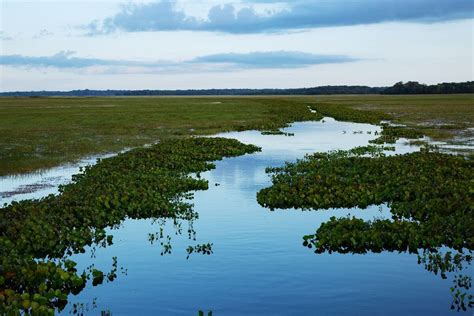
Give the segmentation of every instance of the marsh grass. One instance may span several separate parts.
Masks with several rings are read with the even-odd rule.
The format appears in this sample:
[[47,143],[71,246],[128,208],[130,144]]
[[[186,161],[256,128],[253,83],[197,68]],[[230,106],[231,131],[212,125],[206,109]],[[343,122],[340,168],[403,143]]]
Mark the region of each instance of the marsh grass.
[[120,98],[109,97],[105,98],[0,98],[0,175],[30,172],[68,162],[72,162],[88,155],[116,151],[129,147],[135,147],[167,139],[193,135],[204,135],[227,131],[255,129],[260,130],[277,130],[294,121],[320,119],[320,115],[309,112],[303,99],[289,99],[266,97],[127,97]]
[[[194,135],[204,135],[227,131],[256,129],[263,131],[277,131],[291,122],[298,121],[320,119],[322,115],[331,116],[339,120],[378,124],[382,120],[390,120],[423,130],[423,134],[437,140],[451,140],[474,126],[474,95],[415,95],[409,96],[363,95],[335,96],[229,97],[118,97],[88,98],[0,98],[0,176],[10,174],[29,172],[75,161],[88,155],[117,151],[127,147],[136,147],[166,139]],[[317,113],[310,113],[308,107],[315,109]]]

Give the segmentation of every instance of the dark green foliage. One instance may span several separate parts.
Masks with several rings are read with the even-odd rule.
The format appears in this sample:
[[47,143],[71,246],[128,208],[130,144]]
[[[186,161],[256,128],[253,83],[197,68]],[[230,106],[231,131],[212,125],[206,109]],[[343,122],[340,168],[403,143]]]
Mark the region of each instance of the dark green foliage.
[[102,271],[95,269],[93,269],[92,272],[93,281],[92,282],[94,286],[101,284],[103,284],[102,283],[104,279],[104,275]]
[[294,136],[294,133],[282,132],[284,131],[278,130],[268,130],[266,131],[262,131],[261,134],[264,135],[275,135],[290,136]]
[[453,283],[453,287],[451,287],[451,291],[453,296],[453,301],[451,307],[451,309],[459,311],[461,310],[466,311],[468,306],[470,308],[474,307],[474,296],[471,294],[467,294],[466,291],[470,289],[472,285],[472,277],[465,275],[456,275]]
[[[73,182],[60,188],[60,196],[51,195],[39,200],[15,202],[0,210],[0,313],[7,311],[32,311],[40,313],[53,312],[54,308],[61,309],[66,305],[68,294],[80,292],[91,276],[93,285],[101,284],[107,275],[107,280],[111,281],[116,278],[117,264],[115,257],[112,271],[108,274],[92,268],[89,274],[78,275],[73,262],[62,258],[73,253],[85,252],[85,247],[95,244],[112,244],[112,237],[106,235],[105,228],[120,224],[125,218],[166,218],[191,220],[197,217],[190,204],[184,202],[190,191],[207,189],[207,180],[190,177],[189,173],[199,173],[213,168],[211,161],[257,151],[258,147],[243,144],[231,139],[215,138],[190,138],[166,141],[148,148],[136,149],[112,158],[102,160],[92,167],[86,167],[81,174],[73,176]],[[195,251],[209,253],[211,248],[203,246]]]
[[474,93],[474,82],[446,83],[442,83],[435,85],[430,85],[420,84],[417,82],[410,81],[406,83],[400,82],[391,87],[348,86],[321,86],[306,88],[282,89],[200,89],[178,90],[91,90],[87,89],[83,90],[57,91],[1,92],[0,96],[31,97],[66,96],[74,96],[78,97],[91,96],[213,96],[246,95],[250,96],[267,95],[333,95],[356,94],[437,94],[466,93]]
[[76,96],[80,97],[89,96],[221,96],[228,96],[232,95],[239,96],[280,95],[313,95],[354,94],[371,94],[380,93],[385,88],[362,86],[321,86],[317,87],[288,89],[201,89],[179,90],[88,90],[56,91],[41,91],[19,92],[1,92],[0,96],[29,97],[67,96]]
[[401,82],[396,83],[394,86],[384,89],[380,94],[444,94],[467,93],[474,93],[474,81],[470,81],[457,83],[443,83],[432,85],[421,84],[415,81],[410,81],[405,83]]
[[[375,219],[370,221],[354,218],[332,218],[318,228],[315,234],[304,236],[304,245],[310,248],[314,248],[316,253],[330,252],[349,253],[358,253],[392,251],[418,253],[421,248],[424,256],[419,258],[419,263],[423,263],[426,269],[445,278],[447,272],[459,271],[472,260],[471,252],[474,248],[474,162],[471,157],[456,156],[424,150],[406,155],[385,156],[378,150],[365,147],[345,152],[317,153],[295,163],[287,163],[283,168],[271,168],[266,171],[273,173],[272,179],[273,185],[257,193],[257,200],[261,205],[271,208],[291,208],[316,209],[365,207],[387,203],[392,213],[392,219]],[[452,289],[453,295],[453,308],[462,309],[473,305],[472,296],[460,290],[470,288],[459,286]],[[443,246],[456,251],[455,256],[449,252],[442,257],[439,252]],[[463,279],[462,285],[470,284],[470,277],[467,281]]]
[[[321,226],[320,231],[331,231],[336,228],[346,229],[362,233],[369,239],[381,240],[366,235],[375,231],[392,231],[397,231],[405,237],[399,240],[384,240],[377,249],[378,244],[370,245],[364,238],[356,244],[375,251],[385,248],[394,249],[393,244],[400,244],[396,249],[403,250],[447,246],[460,250],[464,248],[474,249],[474,217],[473,213],[474,203],[474,161],[469,158],[425,151],[404,155],[369,157],[363,157],[354,152],[317,153],[295,163],[289,163],[283,168],[269,169],[273,174],[273,186],[259,191],[257,198],[261,205],[272,208],[288,208],[323,209],[343,207],[364,207],[389,203],[393,217],[392,221],[379,220],[361,223],[356,219],[335,220]],[[348,242],[357,235],[341,239],[328,238],[324,243],[319,238],[315,248],[321,251],[341,251],[336,241]]]
[[189,259],[190,255],[194,252],[195,253],[199,253],[207,255],[209,255],[214,252],[213,251],[212,248],[213,244],[212,243],[209,243],[205,244],[199,244],[194,246],[188,246],[187,250],[186,248],[187,255],[187,259]]
[[439,274],[444,279],[448,278],[446,272],[453,272],[457,270],[461,270],[463,267],[463,263],[471,264],[473,258],[471,254],[466,254],[458,253],[454,254],[450,251],[445,253],[437,252],[432,252],[428,250],[424,250],[422,254],[418,254],[418,263],[423,264],[426,270],[431,272],[437,275]]

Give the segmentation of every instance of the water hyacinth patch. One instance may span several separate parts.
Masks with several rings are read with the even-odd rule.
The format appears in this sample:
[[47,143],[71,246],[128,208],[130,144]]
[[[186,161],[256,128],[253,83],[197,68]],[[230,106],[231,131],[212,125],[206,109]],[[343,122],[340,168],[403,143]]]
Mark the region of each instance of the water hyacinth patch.
[[[304,246],[315,249],[316,253],[330,252],[347,253],[359,253],[389,251],[418,253],[427,270],[445,277],[447,272],[460,271],[472,261],[471,253],[474,247],[474,161],[472,156],[457,156],[424,150],[406,155],[385,156],[382,151],[370,146],[352,150],[327,153],[316,153],[294,163],[289,163],[279,168],[268,168],[267,172],[272,173],[272,186],[261,190],[257,195],[257,199],[260,204],[271,209],[284,208],[321,209],[363,207],[387,203],[391,210],[392,218],[367,221],[356,218],[332,218],[317,229],[315,234],[304,236]],[[453,308],[466,309],[474,304],[473,295],[458,292],[469,288],[457,286],[453,291]],[[443,246],[452,250],[456,255],[437,256]],[[462,286],[471,283],[462,281]]]
[[[190,176],[190,173],[199,173],[214,168],[212,161],[258,151],[259,147],[243,144],[233,139],[213,138],[189,138],[168,141],[146,148],[139,148],[117,156],[102,160],[95,165],[84,169],[82,173],[73,176],[72,183],[61,187],[59,196],[51,195],[39,200],[29,200],[13,203],[0,209],[0,253],[2,260],[0,264],[0,313],[16,313],[20,311],[44,314],[63,309],[70,294],[78,294],[85,286],[90,279],[95,286],[107,280],[112,281],[116,276],[117,265],[115,257],[112,271],[107,274],[93,268],[80,274],[67,256],[86,251],[86,247],[98,244],[110,245],[114,239],[104,231],[108,227],[119,225],[125,218],[166,218],[186,220],[194,220],[197,216],[190,204],[186,202],[190,191],[207,189],[208,184],[206,180]],[[192,250],[207,254],[211,251],[210,246]]]

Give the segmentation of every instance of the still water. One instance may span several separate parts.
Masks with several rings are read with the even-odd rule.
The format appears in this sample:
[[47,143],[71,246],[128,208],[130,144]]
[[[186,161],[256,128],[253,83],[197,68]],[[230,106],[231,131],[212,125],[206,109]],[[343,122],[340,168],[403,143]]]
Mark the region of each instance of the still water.
[[[192,201],[200,219],[194,222],[196,241],[187,238],[187,223],[183,223],[183,234],[176,236],[172,223],[165,224],[165,234],[171,235],[172,253],[162,256],[160,243],[150,244],[147,234],[157,232],[161,226],[150,220],[126,220],[120,228],[110,231],[114,236],[114,245],[96,250],[93,256],[89,253],[73,256],[82,269],[93,263],[105,271],[110,270],[113,256],[117,256],[119,266],[127,269],[127,274],[120,274],[115,281],[95,287],[90,285],[78,295],[72,297],[63,314],[70,314],[72,303],[80,303],[85,314],[97,314],[106,309],[114,315],[196,315],[199,310],[212,311],[214,315],[450,315],[451,295],[449,289],[451,281],[429,273],[417,264],[417,257],[409,254],[388,253],[359,255],[317,254],[302,245],[302,236],[313,232],[332,216],[345,216],[349,214],[366,219],[391,216],[386,206],[374,206],[367,209],[343,209],[319,211],[281,210],[270,211],[257,205],[256,194],[259,190],[270,185],[270,180],[264,169],[269,166],[278,166],[303,157],[306,153],[351,148],[367,144],[379,128],[373,125],[338,122],[326,117],[325,121],[296,123],[284,131],[294,133],[293,137],[274,135],[263,135],[255,131],[229,133],[218,135],[261,146],[263,152],[218,161],[214,170],[201,174],[209,183],[209,190],[196,192]],[[187,260],[185,249],[190,244],[213,242],[213,255],[192,254]],[[417,150],[400,142],[396,146],[399,153]]]

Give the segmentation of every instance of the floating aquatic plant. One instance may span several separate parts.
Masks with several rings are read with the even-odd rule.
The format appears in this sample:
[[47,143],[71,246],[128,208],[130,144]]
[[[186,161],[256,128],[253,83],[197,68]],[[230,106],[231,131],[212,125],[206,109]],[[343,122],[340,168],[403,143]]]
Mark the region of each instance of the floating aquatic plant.
[[[105,228],[119,225],[125,218],[167,218],[192,221],[198,216],[187,201],[190,191],[208,189],[207,180],[194,178],[189,174],[202,172],[214,168],[212,161],[258,151],[259,147],[243,144],[233,139],[213,138],[190,138],[168,141],[146,148],[136,149],[115,157],[101,160],[95,165],[84,168],[82,172],[72,177],[72,183],[60,187],[60,195],[50,195],[42,199],[17,202],[0,209],[0,313],[23,313],[50,314],[65,307],[69,294],[77,294],[85,287],[87,280],[92,279],[92,284],[97,285],[106,280],[113,281],[117,275],[116,257],[111,272],[106,274],[92,267],[80,274],[75,267],[75,263],[67,259],[69,255],[85,252],[88,246],[100,244],[105,246],[112,243],[113,238],[105,232]],[[192,251],[210,253],[210,247],[201,246]],[[171,244],[165,242],[163,251],[171,251]]]
[[[416,253],[423,251],[423,257],[420,261],[429,272],[439,273],[445,278],[447,272],[460,271],[471,262],[471,253],[474,247],[474,161],[471,156],[458,156],[429,151],[429,148],[411,154],[388,156],[384,155],[382,148],[368,146],[346,151],[340,151],[328,153],[316,153],[294,163],[290,163],[278,168],[267,168],[267,172],[272,173],[272,186],[259,191],[256,198],[261,205],[272,209],[279,208],[325,209],[358,207],[363,209],[371,205],[379,205],[387,203],[391,210],[392,219],[375,219],[371,221],[348,217],[338,218],[333,217],[318,228],[315,234],[304,236],[304,245],[313,249],[317,253],[329,252],[348,253],[358,253],[392,251]],[[467,287],[457,287],[453,292],[454,297],[453,304],[461,309],[472,306],[472,295],[456,292]],[[443,257],[438,256],[442,246],[451,249],[455,254],[448,253]]]

